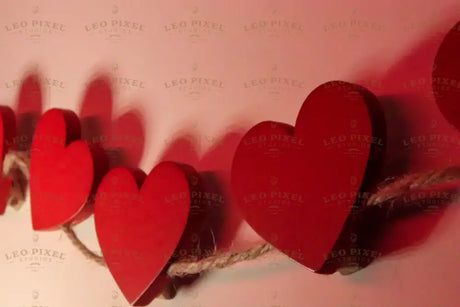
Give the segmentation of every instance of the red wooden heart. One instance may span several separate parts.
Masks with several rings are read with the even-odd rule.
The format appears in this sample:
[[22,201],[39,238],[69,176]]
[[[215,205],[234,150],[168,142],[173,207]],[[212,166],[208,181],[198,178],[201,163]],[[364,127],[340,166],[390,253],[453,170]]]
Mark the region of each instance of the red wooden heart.
[[458,129],[460,129],[460,58],[458,55],[460,51],[460,21],[449,31],[440,46],[435,59],[432,76],[433,76],[432,80],[433,92],[439,109],[447,120]]
[[77,222],[87,216],[88,212],[84,208],[92,188],[94,172],[92,155],[86,143],[78,139],[80,135],[79,121],[74,112],[56,109],[51,109],[42,116],[35,131],[31,151],[30,184],[30,188],[32,215],[32,222],[34,230],[42,230],[55,228],[70,222]]
[[355,201],[358,200],[366,169],[374,165],[373,161],[367,161],[372,152],[382,152],[383,140],[377,136],[377,129],[373,127],[371,118],[375,118],[379,110],[376,98],[365,89],[352,84],[339,81],[332,81],[324,84],[315,89],[306,99],[299,113],[295,127],[286,124],[273,122],[262,122],[250,129],[239,144],[232,164],[232,187],[237,201],[244,214],[247,221],[264,239],[298,262],[315,271],[321,268],[334,245],[350,212]]
[[115,168],[106,175],[99,186],[95,206],[95,222],[98,239],[106,262],[114,278],[127,300],[132,304],[136,303],[158,277],[173,253],[184,231],[190,208],[190,191],[185,172],[177,164],[170,162],[164,162],[157,165],[146,178],[139,191],[139,181],[125,168]]
[[15,121],[15,117],[13,111],[8,107],[0,106],[0,216],[4,213],[10,195],[10,191],[12,182],[11,178],[3,176],[3,161],[4,157],[8,150],[14,148],[14,139],[16,128]]

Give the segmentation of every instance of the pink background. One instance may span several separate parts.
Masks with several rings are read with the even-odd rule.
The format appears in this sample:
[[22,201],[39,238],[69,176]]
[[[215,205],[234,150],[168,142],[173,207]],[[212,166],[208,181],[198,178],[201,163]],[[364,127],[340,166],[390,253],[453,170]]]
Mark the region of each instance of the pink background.
[[[330,1],[149,1],[21,1],[0,1],[0,103],[18,109],[18,81],[31,70],[54,82],[43,87],[43,110],[55,107],[71,109],[79,114],[86,86],[94,75],[102,73],[129,80],[130,84],[114,84],[113,120],[126,112],[137,113],[145,131],[145,141],[140,167],[147,172],[170,150],[178,137],[184,137],[195,146],[187,152],[171,153],[202,170],[227,171],[239,135],[259,121],[272,120],[293,123],[303,101],[309,92],[322,82],[337,79],[356,82],[366,86],[382,99],[390,135],[387,165],[388,175],[458,163],[459,145],[439,142],[407,143],[410,138],[434,133],[460,138],[459,132],[447,124],[438,110],[430,92],[430,78],[433,60],[441,39],[460,18],[460,3],[456,0],[420,1]],[[190,288],[182,289],[173,301],[152,301],[151,306],[211,307],[220,306],[294,307],[298,306],[345,307],[388,306],[455,307],[460,300],[460,214],[457,203],[449,208],[423,243],[381,259],[364,270],[348,277],[316,275],[283,255],[274,253],[260,259],[208,274]],[[108,271],[85,259],[60,232],[33,232],[30,223],[30,206],[28,202],[18,211],[9,208],[0,220],[0,306],[12,307],[25,306],[86,306],[91,307],[128,306]],[[237,223],[238,213],[234,211],[225,229],[233,233],[222,247],[234,250],[250,247],[263,241],[244,223]],[[9,261],[15,250],[29,252],[34,248],[55,250],[65,255],[62,260],[43,258],[35,268],[24,257]],[[94,251],[99,251],[93,222],[91,218],[75,228],[78,234]],[[141,30],[112,27],[111,20],[121,20],[142,25]],[[209,78],[218,86],[189,86],[192,78]],[[32,20],[44,20],[58,24],[54,30],[32,26]],[[209,21],[215,28],[192,26],[192,20]],[[188,85],[181,87],[170,87],[181,80]],[[109,24],[101,29],[104,20]]]

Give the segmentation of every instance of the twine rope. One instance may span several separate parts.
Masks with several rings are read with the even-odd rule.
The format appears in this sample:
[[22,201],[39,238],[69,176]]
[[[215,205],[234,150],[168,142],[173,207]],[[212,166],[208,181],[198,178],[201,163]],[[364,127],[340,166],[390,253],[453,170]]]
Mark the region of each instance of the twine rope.
[[[430,188],[440,184],[460,180],[460,166],[453,166],[447,168],[405,175],[390,182],[386,182],[377,192],[371,195],[364,207],[376,206],[380,206],[386,202],[400,197],[409,192],[423,188]],[[231,252],[217,253],[208,257],[203,258],[196,261],[179,259],[169,265],[166,272],[169,277],[180,277],[188,275],[197,274],[216,269],[222,269],[243,261],[253,260],[269,252],[276,250],[271,244],[266,243],[241,252]],[[19,170],[25,178],[29,179],[29,159],[27,154],[23,152],[9,152],[5,157],[3,167],[4,176],[11,176],[13,170]],[[78,237],[70,225],[64,225],[60,227],[75,247],[87,258],[102,266],[107,266],[103,256],[97,254],[90,250]],[[8,203],[13,206],[19,206],[25,201],[25,193],[27,186],[22,186],[19,184],[13,185]],[[16,182],[14,178],[12,182]]]
[[[224,268],[239,262],[255,259],[264,254],[274,250],[274,247],[267,243],[261,245],[242,252],[230,252],[217,254],[197,261],[190,261],[184,260],[172,263],[167,270],[167,275],[171,277],[182,277],[188,275],[197,274],[214,269]],[[103,257],[88,249],[77,236],[73,229],[68,224],[60,227],[68,237],[72,243],[86,258],[90,259],[102,266],[107,266],[107,265]]]
[[[229,252],[212,255],[198,261],[180,260],[169,265],[167,272],[168,276],[173,277],[195,274],[214,269],[224,268],[239,262],[255,259],[273,250],[275,248],[268,243],[240,252]],[[13,179],[13,183],[18,175],[12,172],[17,169],[27,180],[22,184],[13,184],[10,193],[8,204],[18,209],[24,203],[27,186],[27,182],[29,178],[29,171],[30,159],[27,153],[12,151],[5,155],[3,166],[3,174]],[[103,256],[97,254],[89,249],[77,236],[71,225],[67,224],[60,227],[74,246],[88,259],[102,266],[107,266]]]
[[103,257],[97,254],[92,251],[85,245],[83,243],[77,236],[75,232],[71,227],[71,226],[67,224],[62,226],[61,225],[61,230],[65,233],[73,245],[88,259],[89,259],[102,266],[106,266],[106,263]]
[[12,179],[11,183],[10,196],[7,201],[7,205],[19,210],[25,200],[27,191],[27,183],[29,180],[29,161],[30,159],[28,153],[19,151],[11,151],[5,155],[3,163],[3,176]]
[[405,175],[385,185],[370,197],[366,205],[371,206],[379,205],[392,199],[398,198],[408,192],[413,191],[418,189],[434,187],[434,186],[450,182],[460,180],[460,166],[453,166],[442,169],[428,171],[426,172],[422,172]]

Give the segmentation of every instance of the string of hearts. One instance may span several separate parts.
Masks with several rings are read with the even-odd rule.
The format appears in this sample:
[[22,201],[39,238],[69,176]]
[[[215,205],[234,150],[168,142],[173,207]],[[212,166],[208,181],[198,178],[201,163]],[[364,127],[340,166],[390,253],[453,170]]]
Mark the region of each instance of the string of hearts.
[[[427,198],[444,198],[438,191],[451,191],[442,204],[459,200],[460,166],[407,175],[381,184],[379,178],[386,137],[385,120],[376,97],[364,88],[347,82],[333,81],[321,85],[311,92],[302,106],[294,127],[284,123],[263,122],[256,125],[245,134],[235,152],[231,171],[233,195],[247,222],[267,243],[242,252],[201,254],[199,243],[190,235],[206,231],[192,210],[193,195],[200,191],[200,184],[196,184],[197,173],[191,166],[170,162],[161,162],[149,174],[121,167],[106,171],[103,163],[81,138],[81,129],[78,117],[72,111],[51,109],[42,116],[35,131],[30,153],[14,151],[13,133],[16,129],[13,110],[0,106],[0,155],[3,159],[0,182],[0,215],[8,205],[18,209],[24,201],[29,187],[33,230],[61,229],[86,257],[107,266],[126,299],[133,305],[145,303],[144,296],[157,287],[152,297],[157,297],[169,279],[229,266],[235,263],[256,258],[272,250],[278,250],[316,273],[331,274],[337,271],[347,275],[366,266],[378,256],[378,252],[367,250],[362,240],[362,225],[377,220],[389,220],[399,212],[420,213],[427,209],[422,199],[400,205],[399,199],[414,192]],[[460,23],[453,27],[439,48],[434,64],[433,81],[436,103],[448,122],[459,128],[458,91],[452,90],[460,68],[460,61],[455,55],[460,45]],[[94,213],[97,236],[103,256],[93,253],[78,238],[71,227]],[[184,257],[176,254],[178,250],[186,252]],[[437,82],[443,80],[442,87]]]
[[[72,111],[51,109],[42,116],[35,131],[30,156],[30,174],[27,153],[10,151],[6,154],[3,165],[3,182],[8,192],[10,205],[17,206],[25,199],[25,186],[29,180],[33,229],[38,230],[62,229],[83,254],[96,262],[107,266],[127,300],[134,305],[163,276],[178,277],[226,267],[238,262],[253,259],[276,249],[317,273],[329,274],[338,271],[348,275],[369,263],[346,262],[334,267],[328,266],[328,256],[333,253],[340,236],[357,235],[357,227],[347,227],[348,222],[355,226],[366,213],[377,208],[388,218],[396,209],[396,200],[411,191],[429,190],[442,185],[460,186],[460,166],[405,176],[376,189],[376,181],[385,142],[385,124],[376,97],[363,87],[340,81],[333,81],[321,85],[308,96],[299,113],[295,127],[283,123],[263,122],[250,129],[242,139],[235,153],[232,168],[232,189],[237,202],[247,221],[268,243],[242,252],[213,254],[204,256],[196,251],[200,249],[188,234],[203,231],[200,224],[190,227],[192,195],[201,188],[196,183],[197,173],[192,167],[172,162],[161,162],[148,175],[119,166],[100,176],[93,154],[80,136],[79,120]],[[92,205],[94,209],[96,230],[103,257],[92,253],[78,238],[70,227],[93,214]],[[323,142],[336,135],[344,135],[358,145],[351,150]],[[323,195],[332,195],[344,187],[348,187],[347,197],[325,200]],[[11,128],[4,112],[0,112],[3,132]],[[186,257],[174,255],[175,250],[187,250]],[[334,176],[323,169],[336,169]],[[278,204],[278,212],[273,214],[273,204]],[[4,132],[2,143],[8,141]]]

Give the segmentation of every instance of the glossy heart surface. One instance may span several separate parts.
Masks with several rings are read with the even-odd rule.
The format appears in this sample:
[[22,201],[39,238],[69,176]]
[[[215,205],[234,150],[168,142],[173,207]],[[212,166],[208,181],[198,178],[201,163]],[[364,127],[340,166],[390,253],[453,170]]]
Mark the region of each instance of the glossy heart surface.
[[72,112],[58,109],[51,109],[42,116],[35,131],[31,149],[30,188],[33,229],[38,230],[52,229],[71,222],[77,221],[83,212],[92,188],[94,174],[93,159],[87,144],[79,139],[80,135],[80,128],[78,119]]
[[237,149],[232,166],[232,187],[238,203],[247,221],[259,235],[290,257],[307,267],[315,271],[321,268],[339,236],[354,204],[360,197],[360,191],[371,154],[376,149],[383,146],[383,139],[377,136],[371,120],[376,112],[377,99],[365,89],[349,83],[338,81],[332,81],[319,86],[306,98],[298,115],[295,127],[283,123],[271,122],[262,122],[250,129],[243,138]]
[[127,300],[133,305],[147,291],[161,273],[177,246],[180,240],[186,225],[190,209],[190,189],[185,173],[179,166],[171,162],[164,162],[157,165],[145,179],[142,184],[127,168],[116,168],[110,171],[103,179],[98,189],[95,207],[95,221],[97,234],[103,255],[110,271]]

